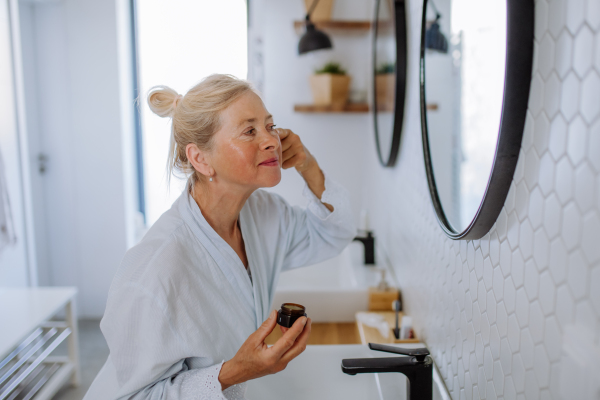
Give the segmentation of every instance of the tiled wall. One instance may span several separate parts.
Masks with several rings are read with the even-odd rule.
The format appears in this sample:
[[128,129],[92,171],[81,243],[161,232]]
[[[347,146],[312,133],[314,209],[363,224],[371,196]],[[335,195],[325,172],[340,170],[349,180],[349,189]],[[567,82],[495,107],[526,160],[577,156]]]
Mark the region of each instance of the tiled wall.
[[[572,325],[595,346],[600,346],[600,2],[596,0],[536,0],[535,59],[528,115],[518,165],[506,203],[496,224],[483,239],[474,241],[451,241],[441,231],[432,208],[424,171],[418,107],[418,61],[421,0],[409,0],[410,59],[406,119],[398,164],[394,169],[384,169],[371,162],[366,166],[365,195],[380,243],[385,248],[404,293],[406,311],[414,317],[417,331],[427,342],[454,399],[512,399],[561,398],[561,367],[564,363],[563,338],[566,328]],[[577,384],[571,383],[569,398],[589,398]]]

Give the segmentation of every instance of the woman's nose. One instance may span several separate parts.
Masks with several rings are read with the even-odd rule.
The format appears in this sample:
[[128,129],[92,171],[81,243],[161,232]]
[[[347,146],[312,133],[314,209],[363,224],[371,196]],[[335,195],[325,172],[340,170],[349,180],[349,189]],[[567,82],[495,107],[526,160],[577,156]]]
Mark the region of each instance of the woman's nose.
[[277,150],[280,145],[279,135],[275,129],[271,132],[265,129],[263,133],[263,140],[261,143],[261,149],[264,150]]

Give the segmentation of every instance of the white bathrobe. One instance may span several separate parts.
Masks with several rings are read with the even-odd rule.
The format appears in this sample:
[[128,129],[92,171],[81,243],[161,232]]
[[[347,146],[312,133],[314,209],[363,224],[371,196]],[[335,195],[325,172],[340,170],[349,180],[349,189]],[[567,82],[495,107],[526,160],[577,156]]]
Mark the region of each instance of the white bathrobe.
[[252,280],[237,254],[209,225],[186,188],[170,209],[161,216],[138,244],[127,251],[110,287],[105,313],[99,325],[108,343],[110,355],[83,400],[148,399],[243,399],[247,383],[238,384],[222,391],[218,378],[222,363],[232,358],[243,343],[269,315],[280,271],[318,263],[339,254],[355,235],[356,231],[346,189],[326,176],[322,200],[335,208],[331,213],[305,185],[304,193],[311,201],[306,209],[290,206],[281,196],[259,189],[248,198],[240,213],[239,220]]

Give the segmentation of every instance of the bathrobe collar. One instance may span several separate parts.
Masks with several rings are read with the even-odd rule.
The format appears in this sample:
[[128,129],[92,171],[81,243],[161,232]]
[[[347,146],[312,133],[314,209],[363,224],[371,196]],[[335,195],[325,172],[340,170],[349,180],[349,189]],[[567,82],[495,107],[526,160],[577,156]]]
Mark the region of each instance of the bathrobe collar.
[[247,307],[246,312],[254,314],[257,329],[267,317],[270,305],[265,278],[255,263],[256,258],[250,249],[255,248],[249,243],[258,237],[253,217],[248,207],[248,200],[244,205],[240,213],[239,220],[249,266],[254,281],[251,282],[245,267],[237,254],[229,244],[214,230],[206,220],[196,202],[189,192],[190,180],[179,198],[179,211],[194,235],[205,248],[219,267],[233,289],[234,295],[238,296],[243,304]]

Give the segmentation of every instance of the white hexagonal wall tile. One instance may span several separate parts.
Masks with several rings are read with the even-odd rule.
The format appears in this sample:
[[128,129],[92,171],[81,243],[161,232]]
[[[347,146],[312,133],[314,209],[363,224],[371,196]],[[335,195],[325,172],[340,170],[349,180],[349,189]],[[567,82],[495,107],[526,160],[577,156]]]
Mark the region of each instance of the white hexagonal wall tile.
[[555,285],[550,275],[550,271],[544,271],[540,274],[539,283],[539,296],[538,294],[540,305],[542,310],[545,315],[549,315],[553,313],[555,304],[555,300],[556,290]]
[[542,226],[543,221],[544,205],[544,198],[539,187],[537,187],[530,192],[529,210],[528,219],[532,228],[537,229]]
[[583,256],[579,250],[577,250],[569,255],[567,280],[573,299],[578,300],[585,298],[587,294],[588,274],[587,264]]
[[560,78],[564,78],[571,69],[572,65],[573,43],[573,39],[571,35],[567,30],[563,30],[560,34],[556,43],[555,50],[555,68],[560,77]]
[[[534,130],[534,117],[530,109],[527,110],[525,122],[522,139],[521,150],[524,156],[533,144]],[[520,157],[525,162],[526,160],[521,154]],[[525,170],[525,164],[523,164],[523,174]]]
[[492,381],[488,381],[486,387],[486,400],[495,400],[497,399],[497,395]]
[[585,6],[585,0],[570,0],[567,2],[568,6],[566,8],[566,25],[567,27],[573,35],[577,34],[584,22]]
[[521,244],[520,249],[522,256],[526,259],[533,255],[533,230],[530,223],[527,218],[520,226],[520,232]]
[[593,47],[594,35],[588,27],[584,25],[574,38],[573,59],[573,68],[580,78],[584,77],[592,67],[593,55]]
[[524,277],[523,278],[524,272],[524,258],[519,248],[513,252],[511,267],[511,276],[514,282],[515,288],[521,287],[523,285]]
[[[554,66],[555,52],[554,42],[550,35],[551,34],[546,34],[542,39],[539,46],[539,69],[541,73],[543,79],[548,79],[552,71]],[[537,9],[537,3],[536,6]]]
[[529,301],[525,292],[525,288],[519,288],[516,293],[516,311],[515,311],[519,325],[522,329],[528,325],[529,311]]
[[575,313],[574,302],[571,293],[567,285],[562,285],[557,288],[556,305],[556,316],[561,326],[566,326],[571,323],[574,319],[574,311]]
[[519,220],[523,220],[527,215],[527,211],[529,202],[529,190],[526,185],[524,181],[520,181],[516,186],[515,195],[515,211]]
[[534,348],[534,344],[532,339],[528,328],[524,328],[521,332],[520,351],[521,357],[523,362],[523,366],[527,369],[525,370],[533,368]]
[[592,334],[599,332],[599,318],[588,301],[581,301],[576,305],[575,318],[575,324],[583,330]]
[[584,162],[575,170],[575,200],[582,214],[584,214],[592,209],[594,205],[595,187],[595,175],[590,165],[586,162]]
[[549,250],[549,240],[546,233],[544,229],[540,229],[534,233],[534,259],[538,270],[541,271],[547,268],[548,264]]
[[568,252],[564,243],[561,238],[557,238],[552,241],[550,245],[549,272],[550,271],[553,281],[557,285],[558,285],[566,280],[566,275],[568,259]]
[[594,123],[590,129],[589,137],[588,156],[588,160],[594,168],[596,173],[600,174],[600,119]]
[[511,349],[513,353],[519,352],[520,328],[514,313],[508,316],[508,321],[507,338]]
[[512,373],[513,381],[515,385],[515,388],[518,393],[524,391],[525,380],[524,380],[525,368],[522,361],[521,354],[517,353],[513,355],[512,364]]
[[505,374],[510,374],[511,372],[512,356],[512,352],[507,338],[503,338],[501,341],[500,352],[500,361],[502,369]]
[[535,6],[535,29],[534,33],[535,39],[540,40],[545,34],[547,30],[548,26],[548,5],[546,0],[537,0]]
[[534,353],[534,358],[536,377],[538,382],[541,387],[546,387],[549,385],[550,371],[550,363],[544,347],[545,346],[540,345],[536,345]]
[[495,324],[496,320],[496,309],[495,305],[497,304],[496,301],[494,294],[492,290],[491,290],[487,293],[486,297],[486,301],[488,305],[486,308],[486,314],[488,318],[490,325]]
[[597,213],[593,213],[586,216],[583,221],[583,226],[581,246],[587,260],[591,263],[597,263],[600,259],[600,219]]
[[[507,237],[507,241],[509,254],[508,255],[509,258],[511,257],[511,250],[517,247],[519,242],[519,234],[520,224],[518,218],[517,212],[513,210],[508,217],[508,221],[507,228],[508,226]],[[510,267],[510,258],[505,265],[503,262],[503,258],[501,253],[501,263],[503,270],[511,268]],[[502,246],[501,247],[501,252],[503,251]]]
[[598,267],[593,268],[591,272],[590,281],[590,299],[591,303],[595,309],[596,313],[600,315],[600,267],[596,266]]
[[596,70],[600,72],[600,32],[596,32],[595,44],[594,55],[595,53],[595,58],[594,63]]
[[[538,115],[541,110],[543,105],[544,89],[544,84],[542,79],[540,75],[536,73],[533,78],[531,83],[530,90],[529,105],[529,109],[534,117]],[[572,86],[567,90],[571,90],[570,94],[573,90]],[[577,94],[579,89],[577,86]],[[571,85],[574,82],[570,81]],[[577,80],[577,85],[580,83]]]
[[544,224],[543,228],[546,232],[549,239],[552,239],[558,235],[560,231],[561,211],[561,205],[558,199],[554,193],[552,193],[546,199],[544,203]]
[[506,310],[508,314],[514,313],[515,309],[516,295],[516,290],[511,276],[505,277],[504,288],[504,292],[503,299],[505,303]]
[[555,163],[551,156],[549,152],[545,152],[540,161],[540,167],[539,171],[538,184],[541,191],[544,196],[548,196],[554,188],[554,181]]
[[574,180],[574,174],[573,167],[568,157],[564,157],[557,163],[556,170],[556,180],[555,187],[557,196],[562,205],[567,204],[571,200],[573,192]]
[[562,343],[562,337],[558,323],[558,322],[555,316],[546,317],[545,326],[544,344],[550,361],[559,361],[561,357]]
[[560,96],[561,84],[559,79],[555,72],[552,72],[546,82],[544,92],[545,92],[544,101],[544,111],[548,116],[549,118],[553,118],[558,113],[560,102]]
[[537,298],[538,293],[539,277],[539,273],[536,266],[534,261],[531,259],[526,262],[525,267],[524,280],[524,284],[525,292],[530,302]]
[[525,372],[525,390],[524,394],[527,399],[538,399],[540,395],[540,389],[539,384],[535,376],[535,372],[532,370],[530,370]]
[[573,166],[577,166],[583,159],[586,153],[587,126],[586,125],[581,117],[577,116],[569,125],[568,132],[568,137],[567,152],[571,161],[572,161]]
[[[580,82],[574,72],[570,72],[562,82],[561,93],[562,93],[561,100],[561,112],[568,122],[575,116],[579,108],[580,88]],[[542,90],[544,89],[540,88],[538,90],[541,96],[543,95]],[[530,108],[532,103],[530,99]]]
[[568,250],[570,251],[574,249],[579,245],[581,228],[581,216],[574,202],[571,202],[564,207],[563,211],[561,236]]
[[586,20],[590,27],[595,30],[600,30],[600,2],[596,0],[587,0],[586,9],[585,16],[586,14]]
[[566,150],[567,136],[567,132],[568,126],[563,116],[559,114],[552,120],[551,124],[549,136],[549,149],[550,153],[555,161],[557,161],[564,155]]
[[543,341],[544,333],[544,316],[539,303],[537,300],[530,304],[529,317],[530,321],[528,326],[534,343],[537,344],[541,343]]
[[507,335],[507,329],[508,317],[503,301],[502,301],[497,304],[497,310],[496,325],[499,334],[501,338],[506,337]]
[[498,396],[502,396],[503,394],[504,380],[504,372],[503,372],[501,364],[499,360],[498,360],[494,362],[493,380],[495,391],[495,392]]
[[[507,213],[506,208],[503,208],[497,218],[495,228],[495,232],[497,235],[500,242],[504,241],[506,237],[507,229]],[[492,261],[495,265],[500,260],[496,261],[492,256]],[[490,253],[491,257],[492,255],[491,251]],[[499,252],[498,255],[499,257]]]
[[493,282],[493,267],[491,261],[489,257],[484,258],[483,273],[483,280],[486,287],[486,290],[491,290]]
[[493,279],[493,289],[496,300],[498,301],[502,300],[503,296],[503,291],[504,277],[501,270],[499,266],[494,268]]
[[515,389],[513,381],[512,376],[507,376],[504,382],[504,398],[507,399],[512,399],[516,398],[516,389]]
[[486,377],[492,377],[493,375],[493,363],[494,359],[489,346],[486,346],[484,352],[484,368]]
[[592,123],[600,113],[600,77],[596,71],[591,71],[585,78],[582,83],[581,92],[581,114],[587,123]]

